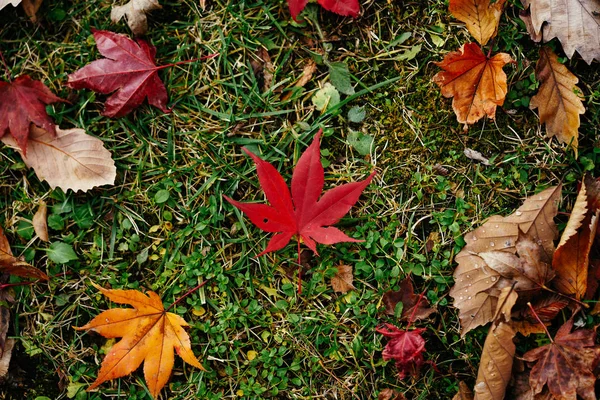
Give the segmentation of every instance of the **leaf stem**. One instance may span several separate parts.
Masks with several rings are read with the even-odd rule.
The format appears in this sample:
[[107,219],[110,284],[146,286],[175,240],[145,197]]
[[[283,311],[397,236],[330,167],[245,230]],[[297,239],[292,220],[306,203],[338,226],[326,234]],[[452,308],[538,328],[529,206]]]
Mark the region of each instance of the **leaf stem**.
[[10,70],[6,61],[3,55],[2,51],[0,51],[0,57],[2,61],[6,71],[8,82],[12,81],[12,76]]
[[414,321],[414,317],[419,305],[422,300],[424,296],[426,291],[423,291],[419,296],[415,304],[412,312],[408,320],[408,325],[407,323],[406,331],[408,331],[408,329],[410,326]]
[[527,303],[527,304],[531,311],[534,316],[538,322],[540,324],[541,324],[551,342],[554,343],[554,341],[552,337],[547,329],[546,325],[542,322],[537,313],[534,309],[530,302]]
[[211,279],[206,279],[208,280],[205,280],[195,287],[191,289],[169,306],[166,312],[169,312],[173,307],[179,303],[188,296],[194,292],[198,290],[204,286]]

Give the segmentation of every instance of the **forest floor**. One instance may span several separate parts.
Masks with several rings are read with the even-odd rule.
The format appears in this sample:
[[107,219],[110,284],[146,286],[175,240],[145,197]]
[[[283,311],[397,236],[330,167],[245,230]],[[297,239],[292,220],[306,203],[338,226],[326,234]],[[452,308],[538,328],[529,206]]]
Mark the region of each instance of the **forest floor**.
[[[210,282],[174,309],[187,320],[194,351],[208,371],[202,372],[177,359],[172,377],[162,397],[172,399],[272,398],[293,399],[375,399],[384,388],[397,389],[410,399],[452,398],[461,380],[473,385],[487,328],[478,329],[461,338],[457,313],[448,294],[453,283],[454,257],[464,244],[462,236],[493,214],[510,214],[527,196],[563,181],[562,212],[569,209],[584,171],[599,171],[600,69],[577,58],[565,62],[579,78],[587,110],[581,122],[579,156],[546,135],[528,104],[537,87],[534,77],[538,46],[531,41],[513,3],[505,11],[493,49],[511,54],[516,64],[506,66],[510,94],[494,120],[482,120],[465,131],[432,78],[440,69],[433,63],[471,39],[463,25],[449,15],[446,1],[362,1],[360,18],[341,18],[311,3],[300,22],[292,22],[285,0],[207,1],[203,10],[197,0],[161,0],[162,9],[150,13],[147,39],[157,47],[157,65],[218,54],[214,57],[160,71],[168,91],[171,114],[146,105],[120,119],[101,116],[105,96],[66,87],[67,75],[100,57],[91,34],[92,28],[131,34],[126,24],[110,22],[110,0],[46,0],[39,12],[39,23],[31,23],[20,7],[0,10],[0,48],[13,76],[26,74],[45,83],[56,95],[70,102],[47,108],[61,128],[79,127],[102,140],[117,164],[117,183],[80,193],[52,189],[25,166],[17,152],[3,146],[0,161],[0,221],[16,253],[53,277],[48,283],[17,287],[9,335],[18,339],[9,374],[0,388],[0,397],[11,399],[94,399],[109,398],[150,399],[141,372],[106,383],[89,393],[84,390],[96,378],[108,341],[96,334],[74,331],[110,305],[90,283],[109,288],[154,290],[167,305],[204,280]],[[337,225],[346,233],[365,242],[319,246],[319,255],[306,260],[302,294],[297,294],[296,245],[257,258],[272,235],[261,231],[223,198],[223,194],[241,201],[263,201],[253,161],[240,150],[245,146],[273,164],[289,183],[294,165],[320,127],[325,131],[321,147],[327,188],[363,179],[375,168],[377,175],[347,216]],[[406,327],[385,313],[381,297],[409,275],[438,311],[418,326],[426,328],[426,359],[437,365],[424,364],[420,377],[399,380],[394,365],[381,357],[386,340],[374,330],[383,321]],[[339,105],[322,112],[313,105],[312,96],[330,81],[329,62],[346,62],[355,94],[342,95]],[[58,264],[47,257],[48,244],[36,239],[30,221],[42,199],[49,207],[50,241],[71,245],[78,258]],[[342,294],[333,291],[329,282],[340,264],[353,266],[355,290]],[[306,65],[314,60],[318,67],[303,88],[294,88]],[[489,166],[465,157],[464,148],[476,150],[489,160]],[[347,114],[358,105],[367,113],[360,122],[351,122]]]

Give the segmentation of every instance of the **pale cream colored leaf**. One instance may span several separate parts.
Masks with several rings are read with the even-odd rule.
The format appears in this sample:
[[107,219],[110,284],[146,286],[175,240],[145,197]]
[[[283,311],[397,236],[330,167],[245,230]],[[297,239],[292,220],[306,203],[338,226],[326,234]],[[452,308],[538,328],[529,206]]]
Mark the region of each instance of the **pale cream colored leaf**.
[[32,224],[35,232],[42,241],[48,242],[49,240],[47,222],[47,207],[45,202],[41,200],[39,207],[32,220]]
[[541,83],[538,93],[531,98],[530,109],[539,108],[540,123],[545,123],[548,137],[556,136],[559,142],[567,144],[572,148],[577,156],[578,138],[578,129],[580,125],[580,114],[585,114],[585,110],[579,88],[575,85],[579,80],[563,64],[559,63],[557,55],[549,48],[545,46],[540,49],[540,58],[536,67],[536,76]]
[[22,1],[20,0],[0,0],[0,10],[10,4],[11,5],[14,7],[15,7]]
[[596,0],[521,0],[525,8],[530,7],[532,23],[536,36],[543,32],[544,42],[549,42],[555,37],[559,39],[566,55],[571,58],[576,50],[587,63],[591,65],[593,58],[600,62],[600,1]]
[[158,9],[162,8],[158,1],[159,0],[130,0],[129,2],[121,6],[113,6],[111,13],[111,19],[115,24],[124,17],[126,17],[128,25],[135,35],[144,35],[148,30],[146,13]]
[[56,137],[52,137],[50,133],[32,125],[28,144],[27,157],[22,154],[19,147],[12,136],[6,135],[1,139],[5,144],[19,151],[26,165],[33,169],[40,180],[46,180],[52,188],[59,187],[65,191],[70,188],[75,192],[79,190],[86,191],[94,187],[107,184],[113,184],[116,177],[116,168],[109,151],[105,149],[101,140],[86,134],[83,129],[56,129]]

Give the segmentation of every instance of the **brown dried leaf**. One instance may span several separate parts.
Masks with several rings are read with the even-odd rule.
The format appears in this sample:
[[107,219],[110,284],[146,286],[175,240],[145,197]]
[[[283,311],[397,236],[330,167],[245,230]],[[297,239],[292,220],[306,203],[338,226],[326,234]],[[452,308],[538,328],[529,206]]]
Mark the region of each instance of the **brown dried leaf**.
[[33,23],[37,22],[37,12],[41,6],[43,0],[22,0],[22,3],[21,3],[26,14],[30,19]]
[[596,378],[593,372],[600,359],[600,346],[595,345],[596,330],[582,329],[571,332],[573,325],[573,319],[569,319],[558,331],[552,343],[529,351],[523,355],[523,359],[528,362],[537,362],[531,371],[529,382],[534,394],[541,393],[546,385],[551,393],[556,399],[576,399],[578,395],[586,400],[596,399],[594,388]]
[[475,400],[503,400],[505,397],[506,387],[510,381],[515,349],[513,339],[516,333],[508,323],[501,322],[496,326],[491,327],[485,342],[483,349],[475,387]]
[[47,207],[45,202],[41,200],[39,207],[32,220],[32,224],[35,232],[42,241],[48,242],[49,240],[47,222]]
[[94,187],[107,184],[113,184],[116,177],[116,168],[109,151],[105,149],[101,140],[86,134],[83,129],[70,129],[64,130],[56,128],[56,138],[44,130],[32,125],[28,145],[27,157],[23,155],[15,140],[11,136],[5,135],[1,140],[5,144],[19,151],[26,165],[33,168],[40,180],[46,180],[52,188],[59,187],[65,191],[72,189],[75,193],[79,190],[86,191]]
[[597,227],[598,219],[598,213],[594,214],[587,212],[588,204],[585,181],[582,184],[570,218],[568,222],[558,247],[555,252],[553,258],[553,266],[556,271],[557,276],[553,283],[555,288],[563,294],[574,295],[579,300],[585,296],[587,289],[589,262],[589,254],[593,244]]
[[600,2],[596,0],[521,0],[525,8],[530,7],[533,28],[536,35],[543,33],[544,42],[549,42],[555,37],[559,39],[566,55],[571,59],[576,50],[587,63],[591,65],[593,58],[600,62]]
[[475,39],[483,46],[487,44],[490,39],[496,36],[500,18],[503,12],[506,0],[498,0],[491,4],[489,0],[450,0],[449,5],[449,11],[455,18],[465,23],[468,30]]
[[385,388],[380,392],[378,396],[378,400],[404,400],[406,399],[403,393],[400,392],[389,388]]
[[424,295],[419,302],[420,295],[414,294],[414,289],[410,277],[406,277],[400,284],[400,287],[398,291],[389,291],[384,294],[382,300],[386,310],[386,313],[390,315],[395,315],[395,310],[398,303],[401,302],[403,306],[400,320],[408,321],[412,317],[412,322],[419,319],[426,319],[437,310],[429,307],[430,305],[429,301]]
[[474,395],[470,388],[469,388],[465,382],[461,381],[459,383],[459,390],[455,396],[454,395],[453,400],[473,400]]
[[[309,59],[304,66],[302,75],[294,85],[294,87],[299,88],[303,87],[311,80],[313,75],[317,69],[317,65],[315,61],[311,59]],[[291,97],[294,92],[293,90],[290,90],[283,96],[282,101],[286,101]]]
[[15,339],[8,339],[2,352],[0,352],[0,378],[5,377],[8,372],[13,348],[15,343]]
[[525,10],[520,10],[519,12],[519,16],[520,18],[525,24],[527,32],[532,40],[537,43],[541,42],[542,38],[542,34],[540,33],[536,33],[533,24],[531,17],[531,14],[529,9]]
[[134,35],[138,36],[146,34],[148,27],[146,13],[150,12],[150,11],[162,8],[158,1],[159,0],[130,0],[129,2],[121,6],[113,6],[111,13],[111,19],[113,23],[116,23],[124,17],[126,17],[128,25],[134,34]]
[[353,285],[353,277],[352,266],[348,265],[339,265],[337,268],[337,272],[335,276],[331,278],[331,285],[334,291],[341,293],[345,293],[356,288]]
[[568,144],[574,151],[577,157],[578,137],[578,129],[580,125],[580,114],[584,114],[585,110],[579,88],[575,85],[579,80],[563,64],[559,63],[557,55],[549,48],[545,46],[540,49],[540,58],[536,67],[536,77],[541,83],[537,94],[531,98],[530,109],[539,108],[540,123],[545,123],[548,137],[556,136],[560,143]]
[[27,263],[13,256],[7,239],[1,227],[0,229],[0,273],[4,273],[22,277],[46,280],[50,279],[46,274]]

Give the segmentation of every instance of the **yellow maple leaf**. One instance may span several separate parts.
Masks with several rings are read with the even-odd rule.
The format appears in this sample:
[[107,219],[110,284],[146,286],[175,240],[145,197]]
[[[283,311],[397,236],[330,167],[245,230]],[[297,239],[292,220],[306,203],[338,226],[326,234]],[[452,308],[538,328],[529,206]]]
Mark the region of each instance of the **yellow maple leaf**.
[[182,317],[166,311],[159,296],[150,290],[146,295],[136,290],[110,290],[94,285],[103,294],[115,303],[132,305],[133,309],[129,308],[111,309],[103,312],[83,327],[74,327],[78,330],[92,330],[107,338],[123,337],[109,351],[102,363],[97,379],[87,390],[92,390],[106,381],[127,375],[134,371],[144,362],[144,376],[152,397],[156,398],[170,377],[174,362],[174,350],[187,363],[201,369],[205,370],[192,351],[189,337],[183,328],[189,326]]

